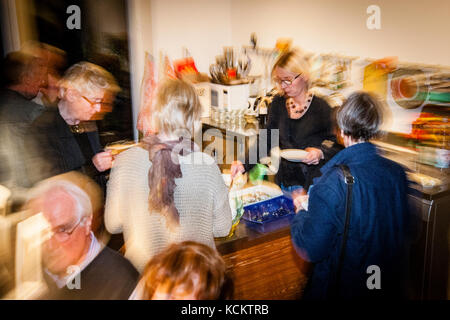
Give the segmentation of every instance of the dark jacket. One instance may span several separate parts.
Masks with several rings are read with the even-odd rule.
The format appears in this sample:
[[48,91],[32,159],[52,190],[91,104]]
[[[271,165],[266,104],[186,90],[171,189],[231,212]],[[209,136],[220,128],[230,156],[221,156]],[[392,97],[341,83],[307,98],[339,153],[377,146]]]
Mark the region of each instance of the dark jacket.
[[14,191],[24,188],[28,188],[32,186],[31,176],[34,172],[34,168],[32,168],[30,160],[33,155],[33,144],[29,147],[26,146],[26,134],[30,127],[32,122],[42,113],[43,107],[28,100],[20,94],[14,91],[6,89],[0,89],[0,184],[5,185],[13,191],[13,197],[16,195]]
[[34,139],[27,139],[38,146],[39,154],[39,158],[36,162],[42,165],[39,178],[35,182],[56,175],[75,170],[83,173],[97,181],[103,188],[106,183],[103,173],[98,172],[92,161],[92,157],[96,154],[102,151],[98,131],[94,131],[81,133],[72,133],[70,127],[60,115],[58,108],[49,108],[38,117],[33,123],[28,135]]
[[66,286],[60,289],[56,286],[54,282],[49,276],[45,274],[45,279],[49,288],[49,292],[40,299],[44,300],[127,300],[135,288],[139,277],[139,273],[128,260],[112,249],[105,247],[98,255],[80,274],[80,289],[70,289]]
[[[301,185],[307,190],[312,183],[313,178],[320,176],[320,168],[333,156],[342,148],[336,143],[336,137],[333,132],[332,110],[326,101],[316,96],[315,95],[308,110],[302,118],[296,120],[290,119],[286,107],[286,98],[281,96],[275,96],[273,100],[269,111],[267,127],[268,131],[268,137],[270,137],[270,131],[274,129],[279,129],[279,145],[280,149],[304,149],[310,147],[321,149],[323,151],[325,159],[321,160],[318,165],[307,165],[302,163],[291,162],[281,158],[279,171],[276,176],[276,180],[277,184],[286,186]],[[272,147],[268,138],[268,149],[269,151]]]
[[[300,255],[315,264],[312,276],[305,293],[305,298],[318,299],[326,298],[329,286],[334,277],[344,227],[346,186],[337,164],[347,164],[355,178],[355,182],[352,194],[353,203],[346,252],[343,265],[340,297],[355,298],[374,297],[385,298],[389,297],[400,298],[404,297],[405,279],[407,272],[407,257],[412,221],[407,204],[407,182],[405,173],[401,166],[378,155],[375,146],[370,143],[363,143],[346,148],[340,152],[321,169],[323,175],[315,180],[309,192],[309,211],[301,211],[294,217],[291,227],[292,240]],[[371,273],[367,273],[367,268],[373,264],[381,269],[381,290],[368,290],[366,283]]]

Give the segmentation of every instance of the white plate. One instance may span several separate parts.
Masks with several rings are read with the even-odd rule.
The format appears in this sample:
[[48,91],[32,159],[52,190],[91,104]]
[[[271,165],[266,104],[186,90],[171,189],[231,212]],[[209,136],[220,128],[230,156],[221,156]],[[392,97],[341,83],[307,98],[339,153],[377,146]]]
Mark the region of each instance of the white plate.
[[117,155],[124,151],[125,151],[135,146],[139,145],[139,143],[124,143],[122,144],[117,144],[109,145],[105,146],[105,150],[111,151],[113,155]]
[[305,159],[308,154],[308,152],[304,150],[298,149],[283,149],[285,150],[280,150],[280,156],[285,159],[289,161],[296,162],[300,162]]

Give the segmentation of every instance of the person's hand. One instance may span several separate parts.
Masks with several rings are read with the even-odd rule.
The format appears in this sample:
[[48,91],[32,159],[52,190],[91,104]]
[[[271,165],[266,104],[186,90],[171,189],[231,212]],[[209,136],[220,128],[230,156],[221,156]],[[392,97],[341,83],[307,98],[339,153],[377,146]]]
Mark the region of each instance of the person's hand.
[[[303,209],[307,210],[307,204],[308,196],[306,190],[304,188],[293,190],[291,195],[295,207],[295,211],[296,213],[301,210]],[[306,200],[306,209],[305,206],[301,203],[305,203]]]
[[244,173],[245,171],[245,169],[243,165],[240,161],[233,161],[233,163],[231,165],[231,180],[233,180],[235,176],[239,173]]
[[296,194],[298,195],[293,196],[293,202],[295,207],[295,211],[296,213],[301,210],[308,210],[308,203],[309,197],[306,193],[306,195],[300,194]]
[[305,149],[308,153],[308,154],[304,160],[301,161],[309,165],[316,165],[318,164],[320,160],[324,158],[322,150],[321,150],[317,148],[310,147]]
[[105,151],[103,152],[97,153],[92,159],[92,161],[98,171],[101,172],[105,171],[111,168],[112,167],[113,157],[111,151]]

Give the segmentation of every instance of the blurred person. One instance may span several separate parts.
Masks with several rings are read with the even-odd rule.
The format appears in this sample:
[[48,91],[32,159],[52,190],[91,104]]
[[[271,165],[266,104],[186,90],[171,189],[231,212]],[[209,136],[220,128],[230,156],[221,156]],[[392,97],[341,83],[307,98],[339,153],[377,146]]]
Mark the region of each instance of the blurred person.
[[228,197],[228,191],[218,167],[213,158],[201,152],[199,148],[191,139],[200,121],[201,106],[197,94],[191,85],[181,80],[171,80],[163,81],[158,87],[155,104],[150,108],[145,108],[140,111],[138,126],[143,132],[144,137],[142,143],[123,152],[116,156],[108,183],[105,210],[105,226],[111,234],[123,233],[126,247],[125,255],[141,272],[151,257],[163,250],[171,243],[190,240],[202,243],[215,248],[214,237],[228,236],[231,227],[232,217]]
[[34,148],[32,143],[29,148],[25,144],[27,139],[26,134],[30,127],[32,122],[42,113],[43,107],[30,101],[36,96],[44,82],[45,64],[43,60],[23,52],[11,52],[3,60],[2,74],[3,86],[0,90],[0,184],[9,188],[13,193],[13,203],[21,203],[25,197],[26,189],[32,186],[33,182],[31,176],[34,170],[34,165],[30,160]]
[[47,69],[46,75],[46,85],[42,87],[37,95],[32,101],[36,103],[42,105],[46,107],[57,107],[59,100],[59,83],[66,67],[66,53],[62,50],[50,45],[44,43],[40,45],[41,47],[40,54],[45,57]]
[[170,245],[167,249],[152,258],[143,272],[137,287],[130,298],[132,300],[210,300],[227,299],[231,298],[232,290],[232,283],[227,274],[225,262],[217,251],[206,245],[190,241],[187,241]]
[[103,225],[104,196],[103,191],[99,185],[96,181],[89,177],[77,171],[71,171],[65,173],[54,176],[50,178],[46,179],[47,181],[56,180],[61,180],[68,181],[73,184],[77,186],[81,189],[88,195],[91,202],[92,208],[92,220],[91,229],[94,233],[97,238],[105,244],[109,242],[110,235],[104,230]]
[[[42,244],[42,261],[44,269],[44,278],[49,290],[39,299],[60,300],[128,299],[136,285],[139,275],[130,262],[117,252],[103,245],[95,236],[91,229],[93,213],[92,203],[88,194],[74,183],[68,180],[52,178],[41,182],[30,191],[29,208],[35,212],[41,212],[50,225],[50,237]],[[77,288],[68,284],[76,285],[77,276],[79,280]]]
[[96,113],[100,112],[105,105],[109,107],[112,103],[114,95],[119,89],[113,76],[103,68],[88,62],[80,62],[70,67],[65,73],[59,84],[59,97],[58,108],[47,108],[40,117],[35,120],[29,134],[37,140],[35,147],[39,150],[39,158],[45,160],[44,166],[39,171],[40,177],[35,182],[55,175],[74,170],[82,172],[95,180],[105,191],[106,185],[106,173],[111,167],[113,158],[110,151],[102,151],[97,128],[95,121],[91,121]]
[[[320,168],[340,149],[333,131],[332,116],[332,110],[326,101],[314,95],[310,90],[310,83],[309,64],[299,49],[293,49],[282,53],[272,68],[272,77],[277,86],[280,93],[273,98],[268,115],[267,129],[268,145],[267,151],[271,151],[271,130],[279,128],[279,149],[301,149],[307,151],[308,155],[300,163],[292,162],[282,158],[275,179],[276,183],[284,190],[289,191],[300,189],[308,190],[313,178],[320,175]],[[244,166],[239,162],[234,162],[231,169],[232,177],[237,173],[251,169],[249,165]]]
[[[405,173],[400,165],[379,155],[376,148],[369,140],[379,135],[383,117],[380,103],[371,94],[358,92],[351,95],[337,113],[338,125],[346,147],[321,168],[322,176],[316,179],[309,192],[309,196],[306,207],[304,196],[295,197],[294,201],[299,211],[292,221],[291,228],[292,240],[297,251],[302,258],[314,264],[313,272],[304,294],[304,299],[319,299],[336,298],[353,299],[376,298],[405,298],[405,278],[408,262],[407,254],[411,229],[414,225],[407,207],[407,182]],[[338,280],[336,275],[345,222],[347,186],[341,170],[338,165],[347,165],[354,179],[352,195],[352,203],[347,240],[342,265],[342,274]],[[377,266],[381,271],[381,289],[369,290],[367,283],[371,274],[367,271],[369,266]],[[340,282],[339,292],[335,293],[337,280]]]

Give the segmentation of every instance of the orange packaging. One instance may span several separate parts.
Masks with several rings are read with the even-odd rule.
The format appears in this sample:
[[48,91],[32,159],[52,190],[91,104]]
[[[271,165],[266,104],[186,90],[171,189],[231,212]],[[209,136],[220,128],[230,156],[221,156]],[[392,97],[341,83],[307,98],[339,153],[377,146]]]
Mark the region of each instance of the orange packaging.
[[173,61],[174,67],[177,74],[182,74],[180,75],[187,74],[198,73],[198,71],[195,65],[194,59],[192,57],[188,57],[186,58],[181,59]]
[[236,68],[231,68],[227,70],[227,77],[230,79],[236,79]]

